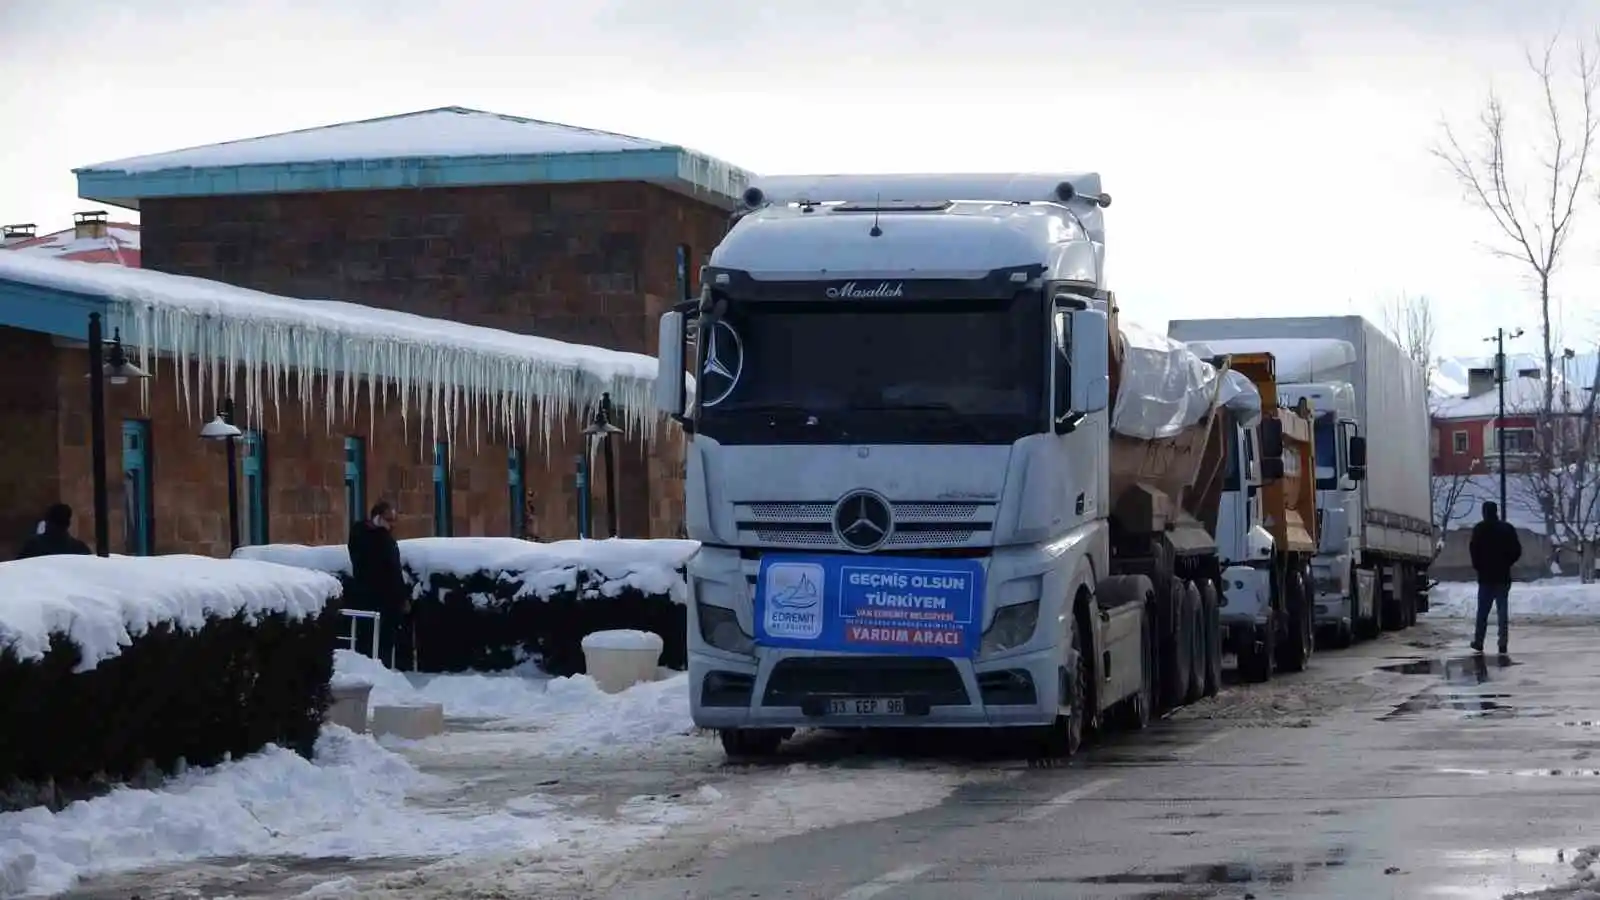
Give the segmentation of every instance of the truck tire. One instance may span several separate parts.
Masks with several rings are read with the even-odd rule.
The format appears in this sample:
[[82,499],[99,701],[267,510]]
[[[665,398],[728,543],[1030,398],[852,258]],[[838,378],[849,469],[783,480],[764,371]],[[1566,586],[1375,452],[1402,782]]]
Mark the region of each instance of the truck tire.
[[1406,613],[1406,628],[1416,627],[1422,606],[1422,595],[1419,589],[1420,579],[1414,567],[1407,563],[1402,568],[1404,605]]
[[1047,761],[1071,758],[1080,750],[1086,734],[1089,715],[1089,692],[1093,683],[1092,657],[1085,650],[1082,627],[1075,617],[1070,646],[1075,652],[1076,662],[1072,695],[1069,701],[1070,714],[1057,717],[1053,724],[1041,727],[1037,734],[1037,755]]
[[1203,694],[1207,698],[1215,696],[1220,692],[1223,681],[1223,660],[1222,631],[1220,620],[1219,592],[1216,580],[1208,578],[1201,583],[1202,613],[1204,618],[1206,639],[1206,663]]
[[783,741],[790,735],[785,729],[722,729],[718,734],[726,756],[732,761],[768,758],[775,755]]
[[1307,668],[1313,652],[1314,638],[1314,617],[1307,588],[1306,576],[1302,570],[1294,569],[1287,573],[1284,580],[1286,617],[1285,641],[1280,645],[1276,662],[1282,672],[1302,672]]
[[1168,579],[1168,591],[1165,600],[1164,614],[1158,620],[1162,625],[1162,655],[1159,670],[1162,687],[1162,709],[1174,709],[1184,704],[1188,695],[1191,672],[1191,660],[1194,643],[1191,636],[1192,618],[1187,614],[1183,582],[1175,576]]
[[1277,650],[1277,632],[1276,621],[1265,626],[1255,629],[1253,634],[1243,639],[1238,655],[1238,666],[1241,677],[1246,681],[1252,683],[1266,683],[1272,678],[1274,660]]
[[1185,704],[1191,704],[1204,697],[1209,639],[1202,596],[1195,582],[1187,580],[1183,582],[1185,620],[1190,623],[1189,632],[1190,659],[1188,684],[1184,699]]

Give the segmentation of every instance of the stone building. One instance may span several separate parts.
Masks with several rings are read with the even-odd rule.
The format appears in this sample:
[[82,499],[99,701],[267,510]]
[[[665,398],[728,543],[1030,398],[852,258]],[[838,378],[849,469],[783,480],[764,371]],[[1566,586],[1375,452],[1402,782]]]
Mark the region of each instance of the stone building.
[[[422,318],[477,327],[479,339],[500,348],[500,332],[602,348],[611,354],[585,357],[625,384],[654,350],[655,320],[689,290],[699,262],[720,237],[747,173],[687,149],[630,137],[457,108],[448,108],[111,162],[76,170],[82,198],[140,211],[144,269],[208,279],[318,306],[334,300]],[[367,410],[364,389],[331,411],[322,387],[308,394],[236,397],[255,439],[240,452],[248,497],[246,541],[322,543],[342,541],[352,508],[382,496],[399,500],[403,537],[438,533],[504,535],[524,528],[510,508],[518,479],[533,519],[524,529],[546,539],[574,536],[579,417],[566,403],[547,437],[539,429],[522,439],[480,427],[440,446],[416,414],[404,418],[395,401]],[[79,534],[91,534],[83,342],[87,312],[104,308],[109,327],[130,315],[146,285],[61,291],[54,277],[25,279],[0,268],[0,479],[0,545],[19,542],[41,507],[60,496],[79,509]],[[223,552],[226,542],[223,451],[194,437],[214,409],[178,391],[171,362],[158,368],[145,403],[137,386],[109,388],[107,399],[114,552]],[[672,537],[681,523],[681,445],[666,424],[653,442],[631,428],[617,454],[622,535]],[[162,353],[188,355],[189,385],[200,384],[198,360],[184,347],[160,345]],[[248,302],[235,297],[228,314],[251,320]],[[141,478],[148,482],[148,499],[128,498]],[[390,374],[417,387],[423,373]],[[143,527],[142,545],[123,547]],[[143,520],[129,528],[124,508]],[[631,409],[634,423],[652,411]]]

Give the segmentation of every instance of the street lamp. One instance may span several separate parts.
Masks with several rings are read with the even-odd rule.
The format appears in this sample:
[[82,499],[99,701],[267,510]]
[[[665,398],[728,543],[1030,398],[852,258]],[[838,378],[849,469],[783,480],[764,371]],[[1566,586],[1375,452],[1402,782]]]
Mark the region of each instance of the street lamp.
[[591,422],[583,431],[589,441],[590,454],[597,443],[602,447],[605,471],[610,537],[618,537],[618,498],[616,488],[615,460],[612,437],[622,433],[622,429],[611,423],[612,406],[609,393],[603,393]]
[[1523,329],[1519,327],[1509,334],[1502,328],[1498,328],[1495,336],[1484,339],[1496,343],[1495,374],[1498,392],[1498,411],[1495,424],[1499,474],[1499,492],[1500,510],[1503,519],[1507,514],[1508,478],[1506,466],[1505,429],[1505,397],[1506,363],[1504,347],[1506,339],[1516,339],[1523,335]]
[[234,403],[231,397],[224,399],[215,418],[202,427],[199,435],[202,439],[225,442],[226,451],[227,477],[227,502],[229,525],[230,552],[239,550],[241,543],[238,507],[237,465],[236,440],[243,432],[233,424],[234,412]]
[[120,329],[116,329],[108,348],[104,340],[101,313],[89,313],[88,330],[88,371],[86,375],[89,381],[92,473],[95,541],[95,553],[102,557],[109,556],[109,504],[107,489],[104,389],[107,381],[114,385],[127,384],[130,380],[150,378],[149,374],[128,360],[120,338]]

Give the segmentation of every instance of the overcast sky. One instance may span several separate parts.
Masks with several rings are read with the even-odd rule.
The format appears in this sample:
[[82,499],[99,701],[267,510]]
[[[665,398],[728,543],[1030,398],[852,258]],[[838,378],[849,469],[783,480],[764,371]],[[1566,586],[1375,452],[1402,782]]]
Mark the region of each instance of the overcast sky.
[[[80,208],[70,168],[115,158],[452,104],[601,128],[686,144],[759,173],[1100,170],[1115,201],[1108,213],[1109,275],[1125,313],[1157,329],[1173,316],[1380,313],[1385,300],[1401,293],[1432,295],[1444,320],[1441,353],[1474,354],[1499,324],[1533,329],[1538,319],[1522,272],[1483,251],[1490,224],[1429,155],[1442,116],[1469,125],[1492,82],[1512,100],[1513,125],[1532,153],[1539,132],[1521,49],[1564,29],[1574,37],[1600,28],[1600,0],[881,0],[607,0],[251,2],[0,2],[0,220],[63,227]],[[1600,194],[1590,185],[1559,286],[1567,344],[1587,347],[1600,337]]]

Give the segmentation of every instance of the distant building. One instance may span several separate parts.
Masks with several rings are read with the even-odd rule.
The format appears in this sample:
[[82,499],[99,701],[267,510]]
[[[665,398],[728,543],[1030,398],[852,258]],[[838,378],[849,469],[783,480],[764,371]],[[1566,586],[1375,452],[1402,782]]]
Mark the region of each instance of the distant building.
[[[1496,422],[1499,410],[1499,395],[1492,366],[1468,369],[1467,396],[1434,399],[1432,410],[1432,455],[1435,475],[1459,475],[1482,474],[1493,470],[1498,460],[1498,451]],[[1535,437],[1538,411],[1544,406],[1545,382],[1539,369],[1533,368],[1510,373],[1505,385],[1505,429],[1507,469],[1518,470],[1531,461],[1536,450]]]
[[[247,440],[239,453],[246,542],[342,543],[350,521],[380,496],[398,500],[401,536],[538,534],[543,539],[571,537],[576,531],[576,458],[585,451],[580,412],[609,391],[628,431],[616,458],[622,536],[672,537],[682,533],[684,444],[650,406],[659,314],[696,289],[699,262],[721,237],[749,175],[733,166],[674,144],[452,107],[104,163],[75,170],[81,198],[140,211],[138,273],[0,254],[0,448],[0,545],[21,541],[47,503],[63,498],[78,510],[77,530],[91,536],[84,340],[88,313],[99,310],[127,341],[158,353],[146,399],[135,385],[108,389],[106,433],[114,553],[227,552],[223,451],[196,436],[224,396],[233,396]],[[370,403],[368,379],[341,377],[352,353],[386,376]],[[410,357],[446,342],[437,366],[383,370],[396,353]],[[232,343],[255,355],[255,379],[248,364],[213,365]],[[13,246],[42,239],[17,225]],[[596,496],[594,526],[603,527],[605,506]],[[101,228],[89,217],[79,223],[91,237]]]
[[74,228],[39,235],[34,224],[16,224],[0,226],[0,249],[15,251],[62,260],[119,265],[134,268],[141,267],[140,225],[134,223],[110,221],[107,212],[97,210],[74,213]]

